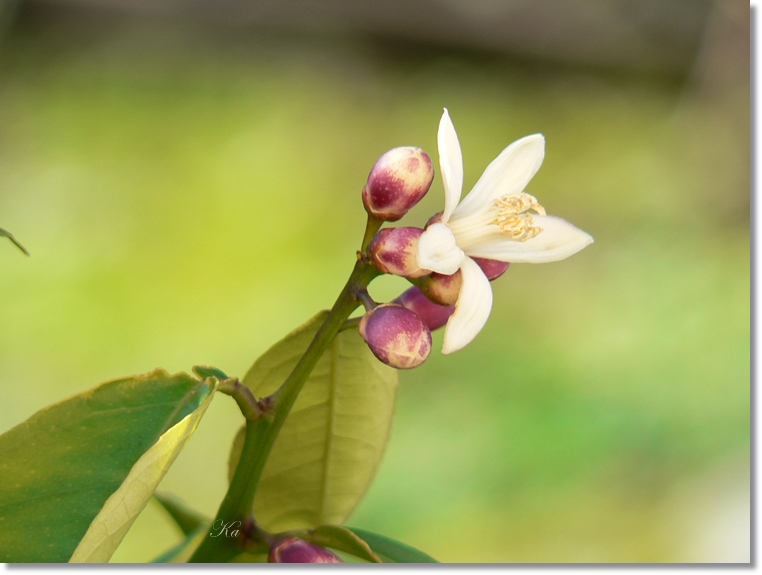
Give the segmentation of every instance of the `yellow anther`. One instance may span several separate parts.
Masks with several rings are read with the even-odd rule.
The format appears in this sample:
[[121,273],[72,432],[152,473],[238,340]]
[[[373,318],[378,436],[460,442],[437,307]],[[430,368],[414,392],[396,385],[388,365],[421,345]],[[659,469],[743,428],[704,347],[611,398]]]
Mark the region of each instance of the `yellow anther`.
[[496,200],[494,208],[497,212],[497,217],[492,223],[497,225],[513,239],[522,242],[532,238],[542,232],[543,228],[534,225],[534,216],[527,210],[532,210],[543,216],[547,215],[544,209],[533,196],[522,192],[517,195],[506,195]]

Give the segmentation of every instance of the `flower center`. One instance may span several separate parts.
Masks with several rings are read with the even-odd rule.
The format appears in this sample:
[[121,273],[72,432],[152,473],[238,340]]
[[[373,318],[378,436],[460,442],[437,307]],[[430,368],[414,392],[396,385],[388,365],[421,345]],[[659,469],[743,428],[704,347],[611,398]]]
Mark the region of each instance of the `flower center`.
[[527,211],[532,210],[540,215],[545,216],[546,212],[533,196],[522,192],[517,195],[506,195],[496,200],[493,209],[497,211],[497,217],[491,223],[496,224],[514,240],[523,242],[536,236],[543,231],[543,228],[534,225],[534,216]]

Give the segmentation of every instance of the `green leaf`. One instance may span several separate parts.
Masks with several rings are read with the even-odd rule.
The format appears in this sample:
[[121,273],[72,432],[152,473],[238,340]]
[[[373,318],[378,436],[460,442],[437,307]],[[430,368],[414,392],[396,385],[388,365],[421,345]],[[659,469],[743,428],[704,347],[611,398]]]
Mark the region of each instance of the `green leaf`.
[[0,228],[0,237],[5,236],[25,254],[28,256],[30,255],[28,251],[11,233],[4,229]]
[[303,539],[318,546],[329,547],[335,550],[344,552],[373,563],[381,563],[382,561],[377,554],[372,551],[368,544],[357,535],[345,527],[329,525],[323,525],[314,529],[292,532],[288,534]]
[[205,366],[194,366],[193,371],[199,378],[203,379],[211,377],[216,377],[219,381],[223,381],[229,378],[226,374],[219,369],[215,367]]
[[425,553],[405,544],[390,538],[361,529],[352,527],[346,528],[353,532],[369,545],[370,548],[386,563],[439,563],[434,559]]
[[183,534],[187,536],[193,532],[201,525],[205,523],[209,524],[210,520],[198,512],[190,508],[176,496],[168,493],[160,492],[155,492],[154,497],[163,507],[181,530]]
[[205,522],[201,524],[193,531],[187,534],[184,540],[179,543],[151,561],[151,563],[184,563],[188,561],[202,541],[207,535],[210,524]]
[[248,553],[242,553],[229,561],[229,563],[268,563],[268,553],[260,553],[256,554]]
[[215,393],[217,379],[200,381],[184,373],[173,375],[158,369],[150,374],[113,381],[43,409],[26,421],[0,436],[0,560],[7,562],[102,562],[108,560],[199,422]]
[[[398,378],[397,371],[378,361],[355,330],[346,330],[339,333],[310,376],[274,444],[260,481],[254,503],[254,515],[262,528],[273,532],[343,523],[366,491],[378,465],[388,438],[394,407]],[[257,360],[243,380],[257,397],[270,395],[282,384],[308,346],[328,312],[321,312],[276,344]],[[243,442],[243,428],[235,441],[231,454],[229,472],[231,478],[240,457]]]

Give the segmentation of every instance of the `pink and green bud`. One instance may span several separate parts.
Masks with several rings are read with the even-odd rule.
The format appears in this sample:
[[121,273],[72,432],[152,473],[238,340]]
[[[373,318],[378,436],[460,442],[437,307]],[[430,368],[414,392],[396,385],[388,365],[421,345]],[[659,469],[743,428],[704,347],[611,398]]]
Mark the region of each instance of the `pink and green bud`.
[[[432,273],[428,276],[417,279],[414,283],[429,300],[442,306],[454,306],[457,302],[462,284],[462,274],[459,270],[451,275],[447,275],[436,273]],[[477,263],[488,279],[491,281],[501,276],[509,267],[508,263],[482,258],[473,257],[472,259]]]
[[398,303],[418,315],[426,324],[430,331],[438,329],[446,324],[449,318],[455,310],[455,306],[443,306],[432,302],[424,295],[418,287],[412,286],[393,301],[392,303]]
[[326,549],[309,543],[303,540],[293,537],[289,537],[278,542],[271,547],[268,557],[268,563],[344,563],[341,559],[333,553]]
[[507,270],[510,264],[507,262],[503,262],[484,258],[472,257],[472,258],[482,270],[488,279],[491,281],[498,278]]
[[390,303],[380,305],[369,311],[363,317],[359,326],[359,332],[375,356],[385,364],[398,369],[408,369],[416,367],[423,363],[430,354],[432,341],[430,331],[426,324],[416,313],[399,304]]
[[427,192],[433,180],[434,171],[430,157],[421,148],[407,147],[399,147],[391,150],[382,155],[371,170],[367,183],[362,192],[362,198],[366,211],[371,215],[384,221],[396,221],[403,217]]
[[446,275],[438,273],[434,273],[415,282],[416,285],[429,300],[442,306],[454,306],[458,299],[462,283],[462,272],[459,270],[451,275]]
[[384,228],[378,232],[369,245],[369,254],[375,266],[382,272],[399,276],[414,278],[429,274],[429,270],[422,270],[418,265],[416,256],[418,247],[418,241],[424,230],[414,227]]

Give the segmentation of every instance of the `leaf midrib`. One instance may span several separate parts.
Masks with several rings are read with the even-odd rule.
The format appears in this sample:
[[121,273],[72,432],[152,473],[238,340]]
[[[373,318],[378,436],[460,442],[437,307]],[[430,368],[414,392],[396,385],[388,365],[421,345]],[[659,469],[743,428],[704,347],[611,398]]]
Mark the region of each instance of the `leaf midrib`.
[[328,421],[326,427],[326,432],[325,445],[326,455],[324,461],[320,498],[318,506],[319,512],[318,517],[321,524],[325,521],[324,514],[325,503],[327,498],[329,467],[331,459],[331,449],[333,442],[333,434],[335,407],[337,380],[337,370],[339,350],[339,339],[337,336],[332,343],[330,350],[329,395],[328,400]]

